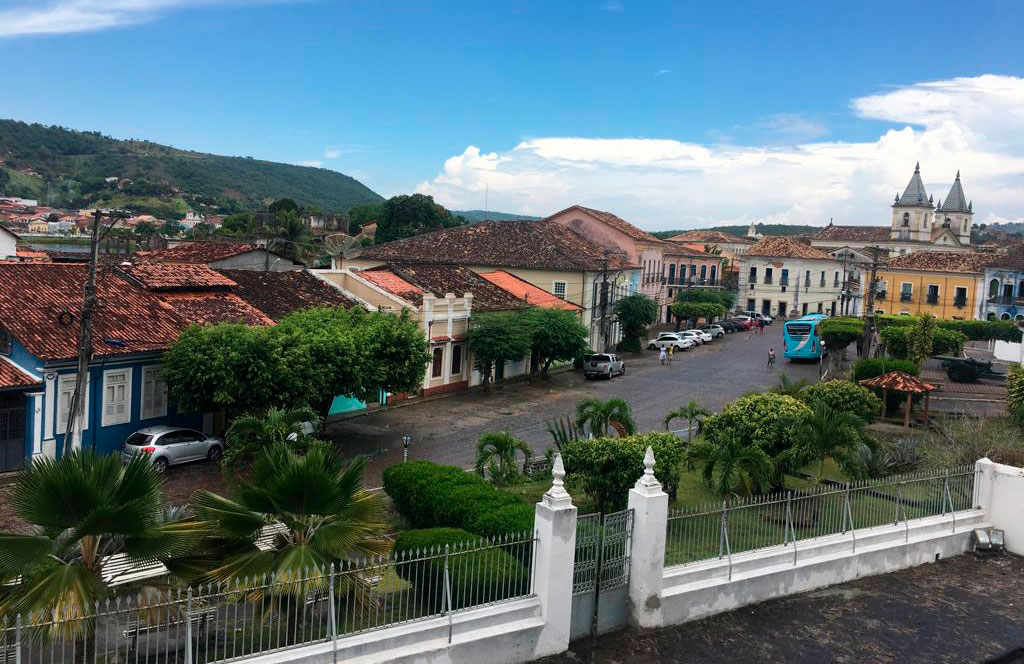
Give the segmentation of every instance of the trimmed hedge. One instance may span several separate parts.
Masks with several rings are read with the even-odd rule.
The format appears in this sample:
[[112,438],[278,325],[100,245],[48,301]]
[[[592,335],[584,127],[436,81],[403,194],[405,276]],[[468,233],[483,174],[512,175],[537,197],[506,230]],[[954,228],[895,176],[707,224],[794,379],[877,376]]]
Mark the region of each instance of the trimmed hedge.
[[862,337],[864,328],[863,322],[857,319],[844,318],[824,319],[820,324],[820,334],[828,349],[839,352]]
[[881,400],[868,389],[855,383],[843,380],[833,380],[812,385],[805,388],[800,392],[800,398],[810,405],[820,402],[837,412],[851,413],[870,423],[880,414],[881,406]]
[[[933,330],[931,355],[958,355],[963,349],[964,345],[968,339],[963,333],[939,327]],[[886,352],[893,357],[899,359],[907,359],[909,352],[909,338],[912,331],[909,326],[891,326],[881,329],[880,334],[885,344]]]
[[444,581],[445,559],[442,555],[447,544],[449,549],[448,570],[452,591],[452,608],[456,609],[515,597],[529,593],[530,578],[527,567],[514,554],[530,551],[531,543],[513,545],[508,551],[500,548],[488,548],[476,551],[477,546],[488,546],[478,535],[457,528],[432,528],[402,532],[397,538],[393,548],[395,558],[400,560],[406,557],[400,555],[408,551],[411,562],[397,562],[395,568],[400,577],[415,585],[416,598],[430,614],[444,611]]
[[705,440],[717,443],[726,432],[735,433],[744,443],[756,445],[773,457],[799,443],[799,433],[795,425],[810,413],[810,409],[804,402],[787,395],[767,392],[747,395],[726,406],[720,413],[706,417],[701,427]]
[[[1017,342],[1022,341],[1022,331],[1016,324],[1010,321],[953,320],[947,319],[935,319],[936,327],[942,329],[962,333],[969,340],[976,341],[999,340]],[[915,317],[911,316],[887,315],[875,316],[876,324],[880,330],[889,327],[903,327],[913,325]]]
[[[449,527],[462,529],[478,535],[492,536],[510,533],[533,532],[533,506],[528,505],[516,496],[500,490],[478,476],[453,466],[446,466],[427,461],[415,461],[391,466],[384,471],[384,488],[397,510],[415,528]],[[502,523],[501,518],[507,518],[508,522]]]

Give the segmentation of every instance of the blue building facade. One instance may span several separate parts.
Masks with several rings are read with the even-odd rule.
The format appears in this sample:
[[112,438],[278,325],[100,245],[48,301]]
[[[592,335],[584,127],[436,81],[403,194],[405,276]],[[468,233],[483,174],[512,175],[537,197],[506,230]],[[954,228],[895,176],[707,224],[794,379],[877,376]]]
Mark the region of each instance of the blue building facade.
[[1024,267],[997,266],[985,268],[982,280],[982,287],[984,291],[979,318],[982,319],[1024,322]]

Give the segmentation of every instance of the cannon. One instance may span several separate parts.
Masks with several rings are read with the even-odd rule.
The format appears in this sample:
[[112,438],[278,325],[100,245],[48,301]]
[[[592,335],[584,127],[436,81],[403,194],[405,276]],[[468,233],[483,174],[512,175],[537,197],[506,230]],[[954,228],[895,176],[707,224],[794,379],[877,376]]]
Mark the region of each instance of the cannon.
[[947,375],[951,381],[961,383],[970,383],[975,382],[980,378],[988,378],[1000,380],[1005,380],[1006,374],[1000,373],[993,370],[991,361],[982,361],[971,358],[950,356],[937,356],[933,359],[941,360],[941,365],[946,371]]

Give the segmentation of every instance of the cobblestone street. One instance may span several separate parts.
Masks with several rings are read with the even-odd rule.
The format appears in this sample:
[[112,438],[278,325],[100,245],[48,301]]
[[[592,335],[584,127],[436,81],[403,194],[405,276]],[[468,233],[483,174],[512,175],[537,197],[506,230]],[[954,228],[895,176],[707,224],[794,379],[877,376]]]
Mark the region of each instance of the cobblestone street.
[[[401,436],[408,432],[413,438],[408,457],[468,467],[473,463],[475,442],[483,432],[506,429],[527,442],[539,456],[552,443],[545,427],[545,420],[572,413],[577,401],[588,396],[604,399],[621,396],[631,404],[639,430],[659,430],[665,413],[695,398],[708,410],[716,411],[745,392],[763,389],[777,382],[780,371],[795,379],[817,380],[818,368],[816,364],[794,364],[782,359],[782,325],[773,323],[762,336],[749,332],[737,333],[676,355],[672,366],[660,366],[656,352],[646,351],[640,356],[625,354],[627,374],[610,380],[586,381],[580,372],[560,372],[547,381],[538,380],[513,382],[487,393],[475,391],[356,417],[329,425],[326,435],[350,455],[362,454],[370,457],[367,485],[378,486],[383,469],[402,460]],[[765,367],[769,347],[774,347],[779,358],[773,372]]]

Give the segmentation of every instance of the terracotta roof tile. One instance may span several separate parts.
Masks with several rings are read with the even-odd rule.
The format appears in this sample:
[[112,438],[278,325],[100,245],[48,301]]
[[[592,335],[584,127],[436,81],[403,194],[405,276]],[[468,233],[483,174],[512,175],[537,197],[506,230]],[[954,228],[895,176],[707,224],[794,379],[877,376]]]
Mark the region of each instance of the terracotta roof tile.
[[710,231],[697,230],[690,231],[673,236],[667,239],[670,242],[719,244],[726,243],[735,243],[752,244],[755,242],[747,238],[740,237],[719,231]]
[[915,251],[915,252],[894,258],[889,261],[889,269],[902,269],[943,272],[972,273],[982,272],[989,265],[998,262],[999,256],[991,253],[975,252]]
[[557,216],[574,209],[580,210],[587,213],[628,236],[638,240],[661,244],[663,241],[649,233],[627,222],[613,213],[586,207],[579,205],[574,205],[547,218],[548,219]]
[[122,264],[117,268],[130,278],[149,290],[201,290],[232,287],[236,284],[232,279],[202,264],[187,264],[143,262],[134,264]]
[[531,283],[505,271],[500,270],[480,274],[481,277],[521,299],[529,305],[545,308],[554,308],[573,311],[581,311],[582,307],[559,297]]
[[417,306],[421,305],[423,295],[429,293],[440,299],[450,292],[459,298],[469,291],[473,296],[473,309],[477,311],[504,311],[526,307],[526,303],[516,295],[496,285],[469,269],[461,266],[409,264],[390,264],[357,272],[356,273]]
[[572,271],[601,270],[606,260],[610,269],[623,269],[632,267],[621,254],[606,254],[604,249],[563,226],[550,221],[502,221],[498,222],[486,222],[440,230],[367,248],[358,256],[363,259],[392,262],[440,265],[479,265],[506,268],[522,268]]
[[0,356],[0,390],[5,389],[30,387],[42,384],[42,381],[30,375],[7,358]]
[[418,305],[426,291],[405,280],[396,274],[389,267],[382,267],[363,270],[357,274],[387,292]]
[[843,241],[880,242],[891,240],[891,228],[887,226],[870,226],[836,225],[830,224],[813,236],[814,240]]
[[873,387],[892,390],[898,392],[919,394],[936,390],[938,386],[923,381],[907,373],[897,371],[893,371],[877,377],[860,381],[860,384],[866,387]]
[[244,300],[274,320],[278,321],[294,312],[316,307],[328,307],[341,306],[350,308],[359,304],[347,297],[337,288],[304,270],[278,271],[238,270],[220,270],[218,271],[236,283],[235,287],[231,290]]
[[241,323],[250,325],[265,326],[273,325],[275,321],[234,293],[226,292],[165,292],[160,294],[161,298],[174,308],[175,312],[185,319],[189,324],[206,325],[221,323]]
[[171,263],[184,263],[205,264],[229,258],[246,253],[259,250],[261,248],[251,244],[220,242],[187,242],[164,250],[136,252],[133,256],[142,258],[148,261],[153,261]]
[[834,260],[820,249],[814,248],[799,240],[788,236],[768,236],[757,242],[746,251],[746,256],[780,257],[801,258],[819,260]]

